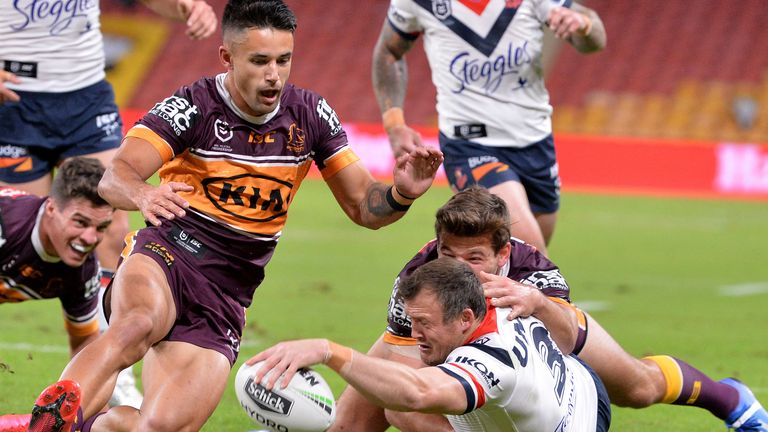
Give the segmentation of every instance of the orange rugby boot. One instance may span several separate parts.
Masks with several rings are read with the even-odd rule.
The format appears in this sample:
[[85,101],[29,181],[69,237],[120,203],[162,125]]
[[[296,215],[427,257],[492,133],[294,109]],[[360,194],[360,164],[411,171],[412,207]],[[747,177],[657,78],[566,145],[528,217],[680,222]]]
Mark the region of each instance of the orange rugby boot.
[[68,380],[61,380],[45,389],[40,395],[36,401],[32,413],[28,432],[70,432],[77,419],[77,414],[80,403],[81,393],[79,384],[74,381]]

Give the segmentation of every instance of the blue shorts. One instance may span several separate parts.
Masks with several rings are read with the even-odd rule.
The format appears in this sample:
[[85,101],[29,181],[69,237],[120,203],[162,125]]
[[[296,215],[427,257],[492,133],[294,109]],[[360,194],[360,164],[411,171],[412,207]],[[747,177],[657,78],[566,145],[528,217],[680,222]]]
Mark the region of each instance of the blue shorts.
[[440,147],[444,155],[444,167],[450,186],[459,191],[475,184],[488,188],[510,181],[521,183],[526,191],[532,212],[539,214],[554,213],[559,209],[560,187],[560,180],[552,134],[540,141],[522,148],[512,147],[497,147],[485,146],[462,139],[451,139],[441,133],[439,137]]
[[21,101],[0,104],[0,181],[7,183],[23,183],[38,179],[52,172],[54,167],[66,158],[97,153],[119,147],[122,137],[122,121],[119,115],[111,85],[105,80],[83,89],[62,93],[42,93],[18,91]]

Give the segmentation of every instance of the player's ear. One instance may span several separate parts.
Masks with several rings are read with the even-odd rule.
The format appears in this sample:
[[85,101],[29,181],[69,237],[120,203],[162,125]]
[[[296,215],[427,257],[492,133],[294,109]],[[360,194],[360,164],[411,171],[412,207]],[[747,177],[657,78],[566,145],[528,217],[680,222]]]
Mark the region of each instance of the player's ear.
[[507,242],[499,251],[496,255],[497,263],[497,267],[501,268],[508,262],[511,254],[512,247],[511,242]]
[[49,217],[52,216],[56,209],[56,205],[53,199],[54,198],[48,197],[45,203],[45,207],[44,211],[45,215]]
[[222,64],[228,70],[233,70],[232,59],[232,54],[229,48],[225,46],[219,46],[219,54],[220,60]]
[[465,308],[461,313],[461,324],[462,330],[465,330],[472,326],[475,320],[475,315],[473,311],[469,308]]

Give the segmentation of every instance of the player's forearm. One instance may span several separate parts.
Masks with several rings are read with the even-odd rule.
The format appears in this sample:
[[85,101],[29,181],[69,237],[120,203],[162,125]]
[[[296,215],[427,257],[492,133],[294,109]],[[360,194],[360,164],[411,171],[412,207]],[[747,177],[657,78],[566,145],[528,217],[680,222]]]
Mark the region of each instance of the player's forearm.
[[403,217],[414,200],[405,198],[392,186],[377,182],[370,185],[366,194],[366,199],[360,204],[357,223],[368,228],[375,229],[391,224]]
[[327,365],[337,373],[375,405],[388,409],[400,411],[434,412],[425,403],[428,398],[426,394],[430,387],[418,375],[418,370],[405,365],[390,361],[367,356],[344,346],[330,343],[330,354]]
[[104,175],[99,183],[98,189],[100,196],[117,209],[133,211],[139,209],[136,199],[144,189],[153,187],[146,183],[140,174],[127,163],[116,158],[106,170]]
[[180,6],[180,0],[141,0],[143,4],[157,14],[165,18],[181,21],[184,21],[186,18],[183,14],[182,8]]
[[578,335],[578,324],[576,314],[572,305],[560,303],[547,297],[542,294],[547,299],[535,311],[533,315],[542,321],[549,331],[551,336],[563,354],[570,354],[574,349]]

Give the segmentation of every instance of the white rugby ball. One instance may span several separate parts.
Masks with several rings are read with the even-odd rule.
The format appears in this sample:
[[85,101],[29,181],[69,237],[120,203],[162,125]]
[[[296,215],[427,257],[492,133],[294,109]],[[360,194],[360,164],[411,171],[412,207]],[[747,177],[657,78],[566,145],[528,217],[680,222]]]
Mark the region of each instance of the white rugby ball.
[[250,418],[261,427],[277,432],[322,432],[331,426],[336,416],[335,398],[328,384],[320,374],[311,368],[300,369],[293,377],[287,387],[280,388],[281,378],[270,391],[252,379],[263,363],[259,362],[251,366],[244,364],[238,370],[235,380],[235,391],[240,404]]

